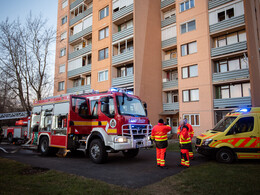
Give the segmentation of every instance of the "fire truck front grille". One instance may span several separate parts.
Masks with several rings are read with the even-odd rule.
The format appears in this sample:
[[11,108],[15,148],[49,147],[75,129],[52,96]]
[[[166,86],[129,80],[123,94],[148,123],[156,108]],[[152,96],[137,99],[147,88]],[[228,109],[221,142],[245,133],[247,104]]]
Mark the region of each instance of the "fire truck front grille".
[[151,134],[151,125],[133,125],[127,124],[129,125],[123,125],[122,128],[122,135],[129,136],[133,136],[135,138],[140,139]]

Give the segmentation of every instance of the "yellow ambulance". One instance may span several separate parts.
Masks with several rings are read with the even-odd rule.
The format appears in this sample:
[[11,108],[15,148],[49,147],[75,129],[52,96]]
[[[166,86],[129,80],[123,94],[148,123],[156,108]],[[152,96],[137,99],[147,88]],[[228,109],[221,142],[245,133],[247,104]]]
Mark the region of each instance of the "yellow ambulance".
[[216,157],[217,161],[225,163],[230,163],[237,159],[260,159],[260,107],[254,107],[250,108],[240,108],[233,111],[227,114],[213,129],[209,130],[205,133],[199,135],[196,140],[196,148],[198,153],[208,156],[212,156]]

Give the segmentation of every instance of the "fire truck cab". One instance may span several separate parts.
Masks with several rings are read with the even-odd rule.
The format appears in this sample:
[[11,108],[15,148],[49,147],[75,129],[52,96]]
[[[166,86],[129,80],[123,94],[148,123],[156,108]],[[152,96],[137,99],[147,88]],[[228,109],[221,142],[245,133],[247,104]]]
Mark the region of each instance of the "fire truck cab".
[[101,163],[106,160],[108,152],[115,152],[122,151],[125,156],[133,157],[138,154],[139,148],[151,146],[150,136],[152,127],[147,117],[147,113],[146,104],[143,104],[139,98],[124,91],[120,91],[116,89],[112,89],[105,93],[96,93],[73,95],[68,95],[35,101],[32,112],[31,121],[31,129],[32,135],[30,144],[37,145],[42,155],[56,152],[60,148],[64,148],[68,150],[74,151],[78,149],[82,149],[89,153],[91,160],[96,163]]
[[230,163],[237,159],[260,159],[260,108],[254,107],[250,108],[243,108],[237,109],[229,113],[212,129],[198,136],[196,140],[196,146],[198,153],[202,153],[200,154],[215,156],[218,161],[225,163]]

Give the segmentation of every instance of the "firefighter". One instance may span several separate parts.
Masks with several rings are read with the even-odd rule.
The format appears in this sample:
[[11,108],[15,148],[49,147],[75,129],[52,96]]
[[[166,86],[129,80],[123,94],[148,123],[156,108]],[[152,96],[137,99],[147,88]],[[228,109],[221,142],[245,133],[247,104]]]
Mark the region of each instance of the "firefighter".
[[183,121],[180,121],[179,140],[181,152],[181,162],[180,166],[187,168],[190,166],[189,157],[189,150],[191,142],[191,138],[190,137],[188,128],[185,122],[185,120],[181,120]]
[[171,132],[171,127],[166,125],[164,125],[164,123],[163,119],[161,119],[158,121],[158,125],[155,125],[152,130],[151,139],[154,140],[155,140],[156,146],[156,150],[157,166],[163,168],[163,169],[167,169],[167,167],[165,165],[165,163],[166,149],[168,145],[167,138],[167,134],[170,130]]
[[189,133],[191,140],[191,142],[189,150],[189,156],[192,161],[194,158],[194,156],[192,148],[192,139],[194,135],[194,131],[192,125],[188,123],[187,124],[187,120],[185,117],[184,120],[186,124],[186,125],[188,128]]

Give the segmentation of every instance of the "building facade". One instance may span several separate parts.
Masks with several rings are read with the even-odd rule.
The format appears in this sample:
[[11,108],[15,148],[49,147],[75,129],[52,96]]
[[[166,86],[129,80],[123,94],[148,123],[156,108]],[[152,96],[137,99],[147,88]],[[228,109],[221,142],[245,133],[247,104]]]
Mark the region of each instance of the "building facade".
[[243,0],[145,0],[59,0],[57,30],[54,95],[67,93],[88,92],[92,90],[105,91],[112,87],[125,88],[132,91],[148,104],[148,111],[151,122],[154,126],[159,118],[164,118],[172,127],[174,133],[177,129],[179,121],[186,117],[195,129],[195,135],[213,127],[226,113],[237,107],[251,106],[251,98],[248,56],[247,51],[248,44]]

